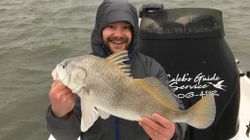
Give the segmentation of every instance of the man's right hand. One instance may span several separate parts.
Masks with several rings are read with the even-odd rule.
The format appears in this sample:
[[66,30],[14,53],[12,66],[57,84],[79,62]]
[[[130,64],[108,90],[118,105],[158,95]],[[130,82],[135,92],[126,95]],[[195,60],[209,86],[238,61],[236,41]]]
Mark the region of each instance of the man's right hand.
[[49,94],[49,98],[52,106],[52,110],[55,116],[59,118],[64,118],[68,117],[69,114],[73,109],[75,105],[75,95],[69,88],[64,85],[59,81],[54,81],[52,84],[51,89]]

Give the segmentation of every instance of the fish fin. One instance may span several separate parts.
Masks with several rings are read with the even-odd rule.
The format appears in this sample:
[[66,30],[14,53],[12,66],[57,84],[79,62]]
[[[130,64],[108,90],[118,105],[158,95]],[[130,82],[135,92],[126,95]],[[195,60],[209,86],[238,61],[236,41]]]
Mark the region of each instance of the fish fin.
[[96,107],[97,111],[102,119],[106,119],[109,118],[110,114],[98,108],[97,109]]
[[216,106],[214,96],[215,95],[211,92],[208,93],[208,94],[197,102],[187,110],[186,109],[187,116],[188,114],[186,122],[187,123],[192,126],[200,129],[204,129],[210,126],[213,122],[215,118],[216,112]]
[[131,66],[132,65],[123,63],[129,60],[128,56],[128,52],[129,51],[126,50],[113,54],[106,58],[106,60],[110,63],[115,65],[116,66],[124,73],[128,76],[131,76]]
[[142,87],[144,89],[152,96],[160,102],[167,107],[174,109],[175,109],[179,110],[178,105],[178,104],[172,93],[168,87],[164,85],[161,81],[154,77],[146,77],[148,78],[140,79],[134,79],[136,83]]
[[80,94],[77,94],[80,96],[81,102],[81,110],[82,114],[81,121],[81,131],[84,132],[88,130],[94,123],[98,118],[99,116],[99,114],[91,103],[91,101],[87,101],[89,100],[85,97],[84,98],[84,93]]

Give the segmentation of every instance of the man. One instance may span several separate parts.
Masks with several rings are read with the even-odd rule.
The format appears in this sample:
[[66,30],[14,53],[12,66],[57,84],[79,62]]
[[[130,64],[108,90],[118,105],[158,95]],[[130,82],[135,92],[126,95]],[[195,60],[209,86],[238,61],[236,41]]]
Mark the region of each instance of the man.
[[[51,103],[47,113],[47,123],[48,129],[57,140],[73,140],[80,136],[84,140],[147,140],[151,139],[156,140],[183,139],[186,126],[183,124],[176,124],[156,113],[151,116],[143,117],[139,123],[137,122],[125,120],[112,116],[105,120],[99,118],[89,130],[84,133],[80,131],[80,127],[81,113],[79,97],[73,93],[59,81],[53,82],[49,96]],[[97,12],[95,28],[94,28],[91,39],[92,45],[92,54],[101,57],[106,57],[111,54],[119,52],[126,49],[129,53],[132,75],[135,78],[141,78],[149,76],[155,76],[167,85],[168,83],[167,77],[163,68],[156,61],[151,58],[138,53],[135,49],[138,44],[138,18],[136,9],[126,1],[122,0],[105,0],[99,7]],[[148,118],[152,116],[152,120]]]

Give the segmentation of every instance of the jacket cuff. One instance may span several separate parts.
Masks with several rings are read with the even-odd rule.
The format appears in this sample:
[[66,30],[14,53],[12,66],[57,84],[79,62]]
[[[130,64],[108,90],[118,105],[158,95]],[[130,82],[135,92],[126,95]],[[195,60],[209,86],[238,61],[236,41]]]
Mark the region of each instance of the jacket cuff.
[[174,135],[171,139],[172,140],[183,140],[184,139],[187,126],[185,123],[175,123],[176,128],[175,126],[176,129]]
[[177,136],[176,131],[171,139],[172,140],[177,140]]
[[50,105],[48,108],[47,115],[46,114],[47,124],[48,126],[54,128],[64,128],[69,125],[73,125],[71,124],[75,122],[74,114],[73,116],[72,114],[70,115],[66,118],[59,118],[54,115]]

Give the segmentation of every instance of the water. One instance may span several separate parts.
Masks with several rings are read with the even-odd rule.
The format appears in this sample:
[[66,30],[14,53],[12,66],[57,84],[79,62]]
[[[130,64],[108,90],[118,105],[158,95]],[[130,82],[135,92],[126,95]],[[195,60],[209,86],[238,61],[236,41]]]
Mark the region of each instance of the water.
[[[90,37],[91,31],[94,25],[95,15],[97,7],[101,2],[101,0],[21,0],[1,0],[0,3],[0,140],[42,140],[47,139],[49,134],[46,129],[45,118],[45,113],[49,103],[48,94],[52,80],[50,74],[57,63],[66,58],[79,55],[90,53]],[[223,11],[226,39],[234,54],[240,61],[240,65],[243,70],[250,70],[250,47],[249,43],[250,39],[250,0],[241,0],[237,1],[231,0],[212,0],[208,1],[182,0],[130,0],[138,8],[145,2],[154,2],[163,3],[166,8],[196,7],[215,8]]]

